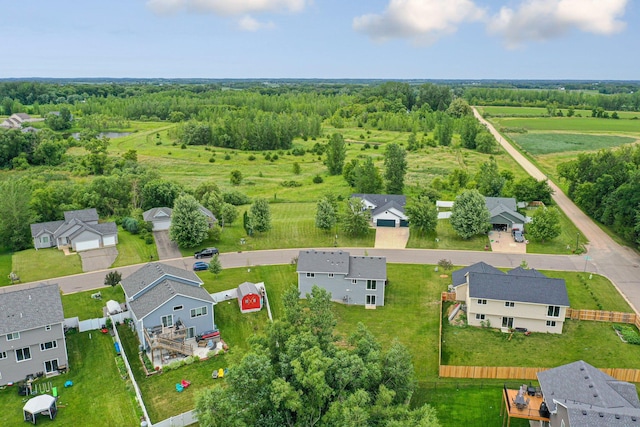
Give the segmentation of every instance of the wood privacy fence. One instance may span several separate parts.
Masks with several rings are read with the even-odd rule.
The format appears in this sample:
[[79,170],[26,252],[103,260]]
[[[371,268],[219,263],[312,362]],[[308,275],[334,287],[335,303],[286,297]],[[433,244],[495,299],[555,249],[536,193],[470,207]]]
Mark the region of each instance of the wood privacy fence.
[[566,312],[566,318],[574,320],[601,321],[605,322],[622,323],[634,324],[640,328],[640,318],[637,314],[633,313],[593,310],[581,310],[568,308]]
[[447,302],[456,301],[456,293],[454,292],[442,292],[441,298],[443,302]]
[[[552,368],[547,368],[541,367],[537,368],[529,367],[499,367],[467,366],[439,365],[439,376],[442,378],[462,378],[485,379],[521,379],[536,380],[538,372],[545,371]],[[621,381],[636,382],[640,382],[640,369],[609,368],[599,369],[606,374]]]

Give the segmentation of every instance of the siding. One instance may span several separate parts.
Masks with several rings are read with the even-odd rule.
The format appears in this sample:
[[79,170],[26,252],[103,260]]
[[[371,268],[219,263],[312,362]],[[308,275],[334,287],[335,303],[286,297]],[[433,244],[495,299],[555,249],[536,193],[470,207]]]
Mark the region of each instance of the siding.
[[346,279],[344,274],[334,274],[334,278],[330,278],[327,273],[315,273],[315,277],[311,278],[307,278],[305,273],[298,273],[299,290],[301,294],[301,298],[306,298],[306,295],[311,293],[313,285],[317,285],[331,293],[331,300],[337,302],[353,305],[366,305],[366,295],[376,295],[376,306],[384,306],[384,291],[386,282],[382,280],[376,280],[376,290],[366,290],[367,279],[356,279],[356,284],[352,283],[352,279]]
[[[560,312],[558,317],[547,317],[548,305],[518,302],[514,301],[514,307],[505,307],[505,301],[491,300],[487,300],[487,304],[478,304],[477,298],[467,298],[467,314],[468,324],[472,326],[481,326],[481,319],[476,319],[476,314],[485,314],[485,320],[490,320],[491,327],[500,328],[502,325],[502,317],[513,317],[513,328],[526,328],[530,331],[537,332],[562,333],[563,326],[566,312],[566,307],[560,307]],[[556,327],[546,327],[546,321],[556,321]]]

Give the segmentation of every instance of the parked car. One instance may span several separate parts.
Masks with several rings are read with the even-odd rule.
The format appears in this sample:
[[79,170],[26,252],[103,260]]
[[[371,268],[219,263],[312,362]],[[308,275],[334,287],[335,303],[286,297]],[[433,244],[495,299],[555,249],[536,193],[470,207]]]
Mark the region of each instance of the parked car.
[[208,270],[209,266],[209,264],[205,262],[201,261],[200,261],[193,263],[193,270],[196,271],[201,271]]
[[197,260],[198,259],[206,257],[212,257],[220,252],[217,248],[213,247],[214,248],[206,248],[200,251],[196,252],[195,252],[194,256]]
[[513,230],[513,236],[515,241],[518,242],[524,242],[524,237],[521,231],[519,230]]

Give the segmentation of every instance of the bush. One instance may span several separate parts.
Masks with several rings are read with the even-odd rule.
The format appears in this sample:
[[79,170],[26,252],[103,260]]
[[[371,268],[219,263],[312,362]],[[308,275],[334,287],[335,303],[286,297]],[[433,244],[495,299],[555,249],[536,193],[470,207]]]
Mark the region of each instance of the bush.
[[286,187],[299,187],[303,185],[299,182],[294,180],[288,180],[280,183],[281,186]]
[[187,148],[186,144],[183,143],[180,148],[182,149],[186,149]]
[[290,152],[295,156],[304,156],[306,152],[305,151],[303,148],[295,148]]
[[226,153],[228,154],[225,154],[224,160],[230,160],[231,158],[230,154]]
[[124,229],[132,234],[138,234],[140,231],[140,229],[138,221],[134,218],[128,217],[126,217],[122,219],[122,225],[123,229]]
[[223,198],[224,202],[228,203],[235,206],[239,206],[251,203],[251,199],[246,195],[236,190],[232,191],[223,193]]
[[251,161],[253,161],[257,158],[252,154],[248,156],[248,160]]
[[154,243],[154,239],[152,234],[147,234],[144,239],[145,243],[148,245],[150,245]]
[[214,163],[215,162],[215,158],[214,157],[210,157],[209,160],[210,163]]
[[319,175],[315,175],[313,179],[313,183],[318,184],[323,183],[323,178]]
[[617,325],[617,324],[613,326],[616,330],[620,332],[624,340],[631,344],[640,345],[640,336],[636,330],[632,327],[627,325]]

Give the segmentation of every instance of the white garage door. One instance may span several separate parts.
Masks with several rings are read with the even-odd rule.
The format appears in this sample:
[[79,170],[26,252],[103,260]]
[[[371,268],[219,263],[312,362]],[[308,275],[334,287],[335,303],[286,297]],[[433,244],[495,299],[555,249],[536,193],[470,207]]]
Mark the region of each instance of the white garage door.
[[169,219],[170,220],[160,221],[155,221],[153,225],[153,231],[157,231],[168,230],[171,224],[171,220]]
[[112,246],[116,244],[116,241],[115,236],[105,236],[103,240],[104,246]]
[[78,242],[76,244],[76,251],[80,251],[99,248],[100,247],[99,240],[90,240],[92,241]]

